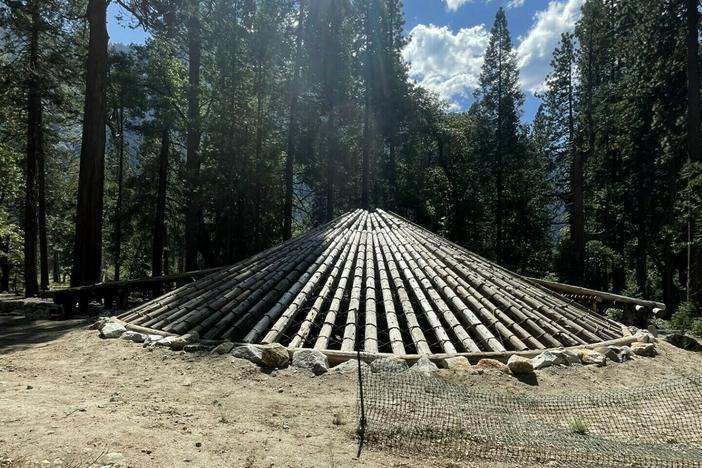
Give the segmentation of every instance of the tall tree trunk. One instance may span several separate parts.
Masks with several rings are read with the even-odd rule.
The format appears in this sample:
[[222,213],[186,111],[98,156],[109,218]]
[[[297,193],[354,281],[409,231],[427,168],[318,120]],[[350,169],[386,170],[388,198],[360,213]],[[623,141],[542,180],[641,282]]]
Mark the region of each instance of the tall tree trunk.
[[39,6],[39,0],[34,0],[31,5],[32,28],[30,38],[28,91],[27,138],[26,167],[26,182],[24,220],[24,274],[25,296],[34,296],[38,293],[37,270],[37,193],[36,188],[37,164],[41,150],[41,99],[40,82],[38,66],[38,47],[40,15]]
[[[698,29],[699,25],[698,0],[687,0],[687,41],[687,80],[688,84],[687,95],[688,104],[687,121],[687,133],[688,161],[696,162],[701,160],[700,145],[700,102],[699,89],[700,85],[699,70],[699,46]],[[702,248],[695,248],[692,244],[696,231],[694,226],[692,213],[688,212],[688,259],[687,300],[697,301],[702,299]]]
[[186,148],[186,178],[188,198],[185,219],[185,271],[197,270],[198,266],[199,216],[200,208],[200,184],[199,180],[200,166],[200,161],[198,152],[201,134],[200,125],[199,93],[200,81],[201,51],[201,27],[200,23],[198,1],[194,0],[191,6],[193,10],[188,25],[188,43],[189,77]]
[[370,150],[371,144],[370,123],[371,101],[372,72],[371,68],[372,52],[370,14],[370,1],[366,5],[366,9],[364,21],[365,25],[365,40],[366,54],[364,68],[365,92],[364,101],[364,113],[362,151],[362,189],[361,206],[366,210],[370,208],[369,196],[370,186]]
[[292,236],[292,222],[293,200],[294,181],[295,145],[298,127],[297,112],[299,93],[302,57],[302,39],[304,31],[303,27],[304,21],[304,4],[305,0],[299,0],[299,11],[296,42],[296,55],[293,74],[290,87],[290,99],[286,157],[285,170],[285,191],[283,225],[283,241],[289,240]]
[[42,117],[43,111],[40,106],[39,125],[39,139],[40,143],[39,150],[37,154],[38,188],[38,210],[39,242],[40,264],[40,288],[46,291],[49,287],[49,271],[47,230],[46,219],[46,156],[43,143],[43,122]]
[[9,292],[9,285],[10,273],[13,265],[11,264],[9,259],[10,245],[10,237],[9,234],[4,238],[0,237],[0,292]]
[[334,217],[334,213],[335,195],[334,191],[336,171],[336,140],[335,121],[334,114],[335,110],[332,104],[328,121],[327,155],[326,166],[326,206],[325,221],[331,221]]
[[258,63],[257,67],[256,80],[257,96],[255,146],[255,152],[254,175],[253,179],[254,185],[254,249],[258,251],[263,241],[261,207],[263,195],[263,185],[261,181],[263,172],[262,150],[263,138],[264,106],[264,72],[262,63]]
[[170,250],[168,246],[168,237],[167,230],[164,225],[163,242],[164,240],[163,259],[163,275],[170,275]]
[[572,68],[572,62],[569,67],[568,82],[568,125],[569,141],[572,164],[571,169],[572,210],[570,220],[571,238],[573,242],[573,276],[572,280],[575,284],[584,285],[585,237],[584,194],[584,154],[578,147],[575,136],[573,83]]
[[666,243],[663,249],[663,262],[661,270],[662,282],[662,289],[663,301],[667,306],[667,308],[672,308],[675,302],[674,293],[674,274],[675,270],[674,259],[672,248],[669,243]]
[[[577,177],[574,182],[574,200],[582,206],[578,207],[574,206],[574,217],[578,219],[578,209],[583,216],[571,226],[574,244],[582,242],[582,246],[576,244],[576,256],[582,255],[580,265],[576,264],[576,272],[581,271],[582,284],[586,286],[590,284],[590,278],[585,279],[585,247],[584,224],[584,162],[594,155],[595,139],[595,131],[593,115],[593,85],[594,75],[593,70],[594,64],[593,39],[592,26],[589,27],[588,48],[588,56],[587,83],[585,89],[585,97],[586,101],[585,112],[585,131],[587,139],[587,150],[581,148],[574,153],[579,167],[575,170]],[[582,234],[582,238],[575,239]],[[575,193],[576,187],[579,193]]]
[[571,174],[572,194],[572,215],[570,218],[570,227],[574,250],[572,254],[573,276],[572,281],[576,284],[580,285],[584,284],[585,237],[584,214],[584,164],[582,151],[573,151],[573,158]]
[[166,200],[168,165],[170,146],[170,137],[168,128],[163,128],[161,135],[161,145],[159,157],[158,188],[157,187],[156,211],[153,230],[152,247],[152,276],[161,276],[163,273],[163,267],[165,236],[165,222]]
[[397,195],[398,191],[397,182],[397,173],[396,150],[395,136],[391,135],[388,140],[389,166],[389,173],[390,197],[391,195],[390,205],[393,209],[397,209]]
[[114,228],[115,246],[115,257],[114,261],[115,271],[115,281],[119,281],[121,272],[121,240],[122,228],[121,226],[123,195],[124,165],[124,109],[121,105],[117,111],[118,153],[118,177],[117,198],[115,208],[115,224]]
[[60,264],[59,251],[55,249],[54,249],[53,253],[52,278],[55,283],[59,283],[61,278],[60,277]]
[[81,150],[73,269],[71,277],[71,285],[76,286],[97,283],[101,278],[102,230],[105,137],[105,119],[108,35],[106,25],[107,0],[88,0],[87,14],[90,30],[87,61],[85,98]]
[[[496,163],[496,259],[498,264],[503,263],[503,166],[503,153],[502,108],[503,94],[502,96],[503,61],[502,57],[503,51],[503,47],[502,40],[504,32],[499,30],[499,39],[498,76],[497,113],[496,150],[497,154]],[[458,220],[458,222],[463,222],[463,220]]]

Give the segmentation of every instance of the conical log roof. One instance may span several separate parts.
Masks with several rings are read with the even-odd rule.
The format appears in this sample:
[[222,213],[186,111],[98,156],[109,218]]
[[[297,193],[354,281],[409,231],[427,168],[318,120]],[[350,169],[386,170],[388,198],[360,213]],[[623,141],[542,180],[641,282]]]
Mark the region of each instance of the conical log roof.
[[198,332],[201,339],[259,343],[278,342],[290,348],[314,348],[324,351],[391,353],[398,355],[522,351],[583,345],[623,338],[620,325],[494,264],[394,214],[379,210],[372,212],[357,209],[285,243],[173,291],[123,314],[119,318],[128,324],[175,334]]

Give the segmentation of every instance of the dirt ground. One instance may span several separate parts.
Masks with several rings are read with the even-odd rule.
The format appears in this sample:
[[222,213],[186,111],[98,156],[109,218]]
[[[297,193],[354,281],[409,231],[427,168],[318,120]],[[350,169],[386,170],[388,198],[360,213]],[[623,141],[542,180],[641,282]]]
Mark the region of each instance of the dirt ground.
[[[125,340],[100,340],[96,331],[86,329],[89,321],[29,322],[19,317],[0,317],[0,468],[19,466],[242,467],[399,467],[460,466],[444,459],[403,457],[366,448],[357,459],[356,424],[356,377],[331,372],[319,377],[295,368],[266,373],[252,363],[227,357],[178,353],[162,349],[148,350]],[[660,356],[600,367],[551,368],[538,371],[535,379],[522,381],[499,373],[444,375],[484,392],[538,393],[588,392],[645,385],[700,371],[702,356],[658,343]],[[513,466],[477,460],[459,465],[480,468]]]

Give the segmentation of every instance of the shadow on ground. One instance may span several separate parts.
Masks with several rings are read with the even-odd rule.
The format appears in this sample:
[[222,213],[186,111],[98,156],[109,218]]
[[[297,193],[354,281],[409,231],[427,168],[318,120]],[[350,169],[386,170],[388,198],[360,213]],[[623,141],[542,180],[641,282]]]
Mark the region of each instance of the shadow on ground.
[[71,331],[94,322],[95,318],[85,318],[59,321],[43,320],[32,321],[22,316],[0,316],[0,354],[6,354],[31,348],[43,346]]

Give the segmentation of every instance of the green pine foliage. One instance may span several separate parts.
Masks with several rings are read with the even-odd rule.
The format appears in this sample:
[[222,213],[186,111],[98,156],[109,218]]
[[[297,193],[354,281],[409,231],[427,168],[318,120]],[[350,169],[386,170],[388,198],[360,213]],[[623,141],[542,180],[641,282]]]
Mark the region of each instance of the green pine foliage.
[[[186,233],[196,233],[197,267],[231,264],[283,240],[288,150],[293,154],[292,233],[297,234],[365,203],[393,211],[515,271],[601,289],[665,300],[671,308],[687,299],[687,246],[702,252],[702,177],[699,162],[687,162],[685,9],[681,2],[585,0],[575,31],[561,36],[533,123],[521,121],[524,100],[515,51],[503,8],[497,11],[473,104],[465,112],[451,112],[436,96],[409,80],[402,52],[406,40],[401,0],[251,0],[202,2],[161,0],[150,2],[120,2],[150,34],[142,46],[113,45],[108,51],[107,128],[102,278],[133,278],[185,269]],[[26,151],[27,37],[31,31],[30,8],[39,4],[42,22],[39,36],[49,255],[53,281],[66,282],[72,259],[82,116],[87,33],[83,24],[84,2],[0,2],[0,200],[0,289],[8,287],[9,278],[22,278],[24,161]],[[199,65],[189,62],[196,50],[200,55]]]

